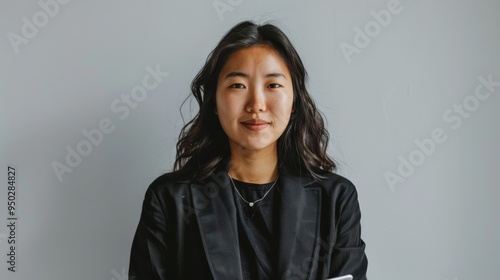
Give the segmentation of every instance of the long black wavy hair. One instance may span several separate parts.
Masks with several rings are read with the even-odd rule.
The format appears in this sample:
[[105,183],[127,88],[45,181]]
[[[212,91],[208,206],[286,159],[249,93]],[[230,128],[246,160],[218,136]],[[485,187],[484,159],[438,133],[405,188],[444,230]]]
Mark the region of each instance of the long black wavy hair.
[[180,182],[202,181],[209,177],[213,171],[230,161],[230,151],[228,138],[222,128],[215,112],[216,104],[216,90],[219,73],[232,53],[238,50],[254,46],[268,46],[278,52],[285,62],[292,76],[293,90],[293,112],[284,133],[279,137],[277,145],[278,151],[278,164],[285,164],[289,170],[298,174],[308,175],[316,179],[321,179],[323,173],[336,170],[336,166],[333,160],[327,154],[329,135],[325,127],[323,117],[317,109],[306,88],[307,73],[298,54],[288,38],[277,26],[268,23],[259,25],[251,21],[243,21],[236,25],[226,33],[208,57],[205,64],[191,83],[191,91],[200,108],[196,116],[182,128],[176,147],[176,158],[173,172],[164,175],[170,178]]

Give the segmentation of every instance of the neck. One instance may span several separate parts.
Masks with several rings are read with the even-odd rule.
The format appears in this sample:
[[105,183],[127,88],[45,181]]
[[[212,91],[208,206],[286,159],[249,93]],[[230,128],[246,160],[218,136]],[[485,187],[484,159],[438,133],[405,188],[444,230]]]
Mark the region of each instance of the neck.
[[276,147],[274,147],[261,151],[248,152],[243,153],[231,149],[231,161],[229,169],[229,173],[231,177],[237,180],[250,183],[255,183],[260,184],[272,182],[276,180],[278,175],[278,160]]

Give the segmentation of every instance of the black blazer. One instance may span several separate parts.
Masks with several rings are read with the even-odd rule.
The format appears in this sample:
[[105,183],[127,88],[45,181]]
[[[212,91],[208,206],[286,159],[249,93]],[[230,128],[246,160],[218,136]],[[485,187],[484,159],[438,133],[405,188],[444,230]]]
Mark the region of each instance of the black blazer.
[[[202,184],[173,183],[161,176],[152,183],[147,190],[138,227],[132,244],[129,273],[129,278],[134,280],[199,279],[222,279],[237,280],[242,278],[238,241],[236,205],[226,166],[226,169],[214,172],[208,181]],[[294,175],[285,168],[279,167],[280,180],[277,187],[281,193],[281,202],[279,210],[278,267],[275,268],[282,279],[316,279],[320,280],[352,273],[354,280],[366,280],[367,260],[365,253],[365,245],[361,238],[360,213],[356,189],[350,181],[330,172],[325,180],[315,181],[307,177]]]

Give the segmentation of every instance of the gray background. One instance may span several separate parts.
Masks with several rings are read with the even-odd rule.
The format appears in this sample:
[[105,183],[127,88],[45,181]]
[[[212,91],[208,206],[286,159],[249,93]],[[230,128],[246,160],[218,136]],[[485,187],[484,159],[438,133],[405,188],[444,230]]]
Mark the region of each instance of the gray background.
[[[0,171],[0,229],[0,279],[126,280],[130,247],[141,209],[144,193],[149,183],[172,166],[177,135],[183,123],[178,109],[189,92],[189,84],[221,36],[232,26],[243,19],[272,20],[288,34],[298,50],[310,75],[309,90],[327,119],[331,135],[330,150],[341,166],[339,172],[357,185],[362,212],[363,237],[367,244],[370,279],[421,279],[432,280],[499,279],[500,240],[498,173],[500,163],[500,86],[480,87],[480,93],[490,95],[480,100],[474,97],[475,89],[481,84],[479,77],[500,82],[500,1],[390,1],[386,0],[272,1],[227,0],[213,1],[101,1],[93,0],[58,3],[58,10],[45,18],[40,3],[32,1],[1,1],[0,6]],[[18,167],[18,273],[7,272],[6,169],[9,163]],[[108,118],[115,129],[103,135],[102,142],[59,180],[52,166],[55,161],[66,165],[67,146],[74,150],[86,138],[81,131],[99,128],[99,121]],[[154,67],[170,74],[125,116],[110,108],[114,101],[129,94],[148,74],[146,67]],[[435,129],[442,131],[441,142],[425,154],[416,142],[431,138]],[[393,11],[390,22],[383,26],[375,21],[375,15],[389,6]],[[24,18],[41,26],[27,38],[23,34]],[[413,172],[397,171],[403,159],[414,166]],[[197,107],[188,103],[182,110],[188,120]],[[369,42],[361,40],[356,28],[370,32]],[[402,177],[392,184],[385,178],[389,172]],[[213,3],[231,8],[219,16]],[[342,48],[348,45],[357,52],[349,55]],[[454,110],[466,102],[463,116]]]

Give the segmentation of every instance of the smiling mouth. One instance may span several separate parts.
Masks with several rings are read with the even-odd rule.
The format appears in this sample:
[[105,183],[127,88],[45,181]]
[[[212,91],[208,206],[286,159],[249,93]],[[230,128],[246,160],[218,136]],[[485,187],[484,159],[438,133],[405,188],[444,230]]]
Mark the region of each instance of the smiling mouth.
[[268,122],[263,121],[259,120],[254,120],[250,121],[245,121],[240,123],[246,128],[252,131],[259,131],[263,129],[264,129],[270,125],[270,123]]

